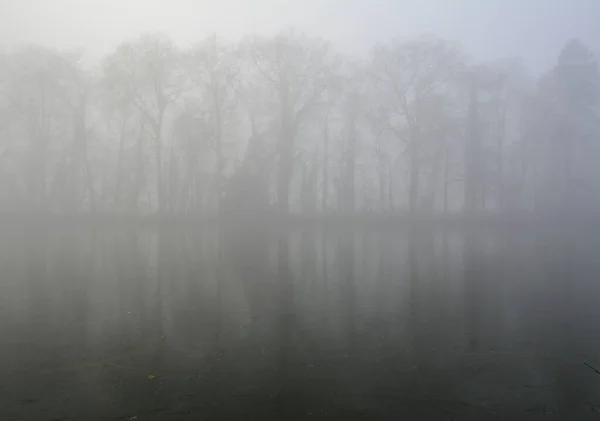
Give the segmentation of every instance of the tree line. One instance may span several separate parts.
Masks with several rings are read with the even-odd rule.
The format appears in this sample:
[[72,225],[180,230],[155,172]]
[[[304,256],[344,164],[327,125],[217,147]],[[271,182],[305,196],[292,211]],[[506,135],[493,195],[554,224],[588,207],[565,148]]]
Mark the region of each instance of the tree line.
[[472,213],[594,211],[600,209],[600,188],[594,176],[600,163],[598,104],[600,79],[594,54],[576,39],[559,48],[555,66],[537,78],[527,74],[518,59],[476,63],[457,45],[429,34],[375,45],[368,57],[350,57],[337,53],[328,41],[291,29],[274,35],[253,35],[233,44],[213,35],[189,48],[180,48],[164,34],[148,33],[123,43],[93,66],[86,65],[80,54],[38,46],[24,46],[0,53],[0,211],[70,214],[180,214],[217,215],[226,212],[266,212],[317,214]]

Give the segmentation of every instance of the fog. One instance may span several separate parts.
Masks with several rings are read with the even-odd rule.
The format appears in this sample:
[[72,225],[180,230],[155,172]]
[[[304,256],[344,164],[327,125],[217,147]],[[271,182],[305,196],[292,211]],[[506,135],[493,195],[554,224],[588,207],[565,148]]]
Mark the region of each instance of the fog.
[[2,147],[0,199],[2,210],[10,213],[95,214],[221,214],[228,210],[276,211],[280,213],[433,213],[531,211],[542,212],[593,211],[599,188],[592,182],[600,153],[594,137],[598,79],[595,54],[595,2],[546,2],[542,9],[528,4],[465,2],[463,7],[402,2],[314,2],[306,4],[227,2],[222,3],[162,2],[39,2],[31,1],[6,3],[2,16],[5,47],[2,57]]
[[600,7],[595,0],[581,0],[570,2],[559,0],[497,1],[458,0],[452,2],[433,0],[424,3],[409,0],[393,1],[333,0],[294,2],[283,0],[258,0],[250,2],[242,0],[209,1],[177,0],[166,2],[158,0],[82,0],[4,0],[0,17],[0,36],[3,44],[36,43],[63,48],[83,47],[95,56],[107,53],[119,43],[147,31],[164,31],[178,43],[185,46],[215,32],[229,39],[236,40],[250,33],[274,33],[291,25],[330,40],[345,53],[366,54],[374,44],[399,36],[412,36],[422,33],[433,33],[441,37],[462,43],[468,52],[482,60],[521,56],[530,70],[537,72],[548,68],[554,62],[557,47],[570,38],[579,38],[597,52],[600,33],[597,23]]
[[0,6],[0,379],[0,420],[392,419],[595,419],[600,409],[600,367],[598,262],[600,195],[600,76],[597,65],[600,4],[594,1],[340,1],[226,1],[5,0]]

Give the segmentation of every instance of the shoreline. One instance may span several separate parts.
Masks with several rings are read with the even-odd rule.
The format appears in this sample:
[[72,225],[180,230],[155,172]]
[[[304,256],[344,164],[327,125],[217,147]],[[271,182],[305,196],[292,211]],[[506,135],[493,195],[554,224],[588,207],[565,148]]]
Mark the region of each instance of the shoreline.
[[191,224],[200,227],[244,228],[263,229],[284,228],[316,229],[331,228],[356,228],[409,229],[520,229],[589,229],[600,225],[600,215],[584,214],[556,214],[540,215],[519,212],[515,213],[476,214],[472,215],[458,214],[447,215],[435,214],[410,215],[406,213],[384,214],[289,214],[284,216],[275,213],[231,214],[221,216],[201,214],[190,215],[176,214],[148,214],[142,215],[106,213],[89,214],[9,213],[0,213],[0,228],[13,227],[48,228],[92,227],[170,228],[182,227],[189,228]]

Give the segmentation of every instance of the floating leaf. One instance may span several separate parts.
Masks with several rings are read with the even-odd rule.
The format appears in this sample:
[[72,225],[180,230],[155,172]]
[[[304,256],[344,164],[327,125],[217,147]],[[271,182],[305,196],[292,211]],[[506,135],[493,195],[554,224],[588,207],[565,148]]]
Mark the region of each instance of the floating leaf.
[[148,375],[148,380],[153,380],[157,377],[156,376],[151,374],[152,375]]

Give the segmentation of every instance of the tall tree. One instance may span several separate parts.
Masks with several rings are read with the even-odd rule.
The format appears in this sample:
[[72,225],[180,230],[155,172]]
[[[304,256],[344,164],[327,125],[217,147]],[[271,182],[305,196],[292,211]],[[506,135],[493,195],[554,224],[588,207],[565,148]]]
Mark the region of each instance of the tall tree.
[[600,97],[600,78],[595,57],[579,40],[571,40],[564,46],[552,71],[541,79],[536,99],[537,107],[535,115],[536,127],[535,139],[536,145],[536,169],[538,186],[536,203],[539,209],[554,210],[575,210],[583,206],[594,194],[593,169],[599,162],[597,132],[600,127],[597,108]]
[[339,105],[339,109],[341,128],[341,145],[340,149],[341,155],[341,166],[343,171],[341,175],[343,208],[346,212],[353,213],[356,207],[357,164],[359,143],[367,104],[367,93],[368,87],[364,69],[360,63],[352,63],[347,61],[344,71],[343,88]]
[[397,40],[389,44],[377,47],[373,52],[372,65],[373,80],[380,93],[384,107],[380,108],[386,113],[388,129],[392,131],[403,146],[407,147],[409,171],[409,209],[411,213],[416,212],[419,198],[419,191],[422,161],[422,147],[424,132],[427,128],[424,122],[429,111],[427,104],[430,98],[446,91],[448,82],[463,69],[463,54],[452,45],[438,38],[427,36],[423,36],[415,39],[403,42]]
[[191,52],[191,68],[192,82],[198,89],[196,97],[199,103],[198,108],[207,121],[208,135],[215,157],[213,183],[216,211],[219,212],[221,199],[224,192],[223,177],[226,161],[225,141],[227,137],[231,138],[238,105],[238,93],[240,85],[240,72],[237,55],[234,47],[226,44],[213,35],[196,46]]
[[480,209],[483,190],[483,168],[482,137],[478,93],[479,91],[476,76],[471,75],[470,79],[468,112],[467,115],[465,135],[465,164],[464,211],[470,213]]
[[290,186],[294,170],[294,163],[296,140],[300,126],[306,123],[307,116],[324,100],[323,95],[333,76],[333,68],[335,58],[328,43],[318,38],[312,38],[294,31],[289,31],[272,37],[255,36],[247,40],[246,45],[249,59],[257,74],[267,86],[263,94],[265,100],[271,102],[275,108],[276,120],[271,122],[277,127],[278,134],[277,145],[277,200],[279,211],[284,214],[289,213],[290,201]]
[[163,154],[164,142],[163,138],[166,115],[169,108],[189,87],[189,78],[183,65],[181,53],[169,38],[161,34],[147,34],[134,41],[121,44],[116,51],[105,59],[104,69],[105,77],[114,78],[113,87],[128,93],[132,100],[132,104],[138,109],[147,125],[154,149],[157,210],[159,213],[165,211],[165,180],[163,172],[164,160]]
[[[88,123],[91,105],[92,89],[92,76],[84,71],[78,56],[66,57],[63,63],[63,72],[60,83],[63,88],[61,98],[70,115],[72,129],[72,143],[70,150],[72,169],[69,175],[76,184],[76,190],[87,190],[88,206],[91,212],[95,212],[97,205],[95,186],[95,181],[90,160],[90,150],[89,146],[90,130]],[[79,182],[83,185],[78,186]]]
[[[68,105],[74,105],[70,102],[69,93],[73,75],[76,71],[75,61],[72,56],[50,49],[36,46],[21,48],[7,57],[7,83],[3,94],[16,124],[13,135],[18,138],[24,138],[27,154],[24,176],[26,180],[28,203],[31,210],[47,210],[49,193],[50,175],[61,165],[56,165],[56,150],[62,152],[62,160],[72,161],[73,157],[69,152],[71,144],[67,139],[73,139],[69,132],[81,138],[82,122],[85,114],[80,103],[76,108],[80,114],[69,116]],[[69,129],[69,121],[78,123],[73,126],[76,130]],[[72,201],[78,200],[70,194]],[[73,210],[71,205],[68,210]]]

